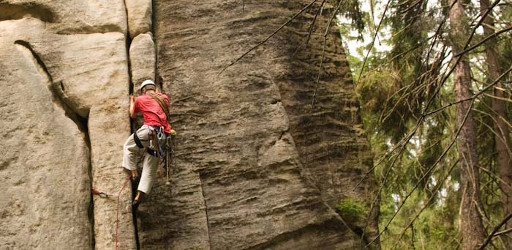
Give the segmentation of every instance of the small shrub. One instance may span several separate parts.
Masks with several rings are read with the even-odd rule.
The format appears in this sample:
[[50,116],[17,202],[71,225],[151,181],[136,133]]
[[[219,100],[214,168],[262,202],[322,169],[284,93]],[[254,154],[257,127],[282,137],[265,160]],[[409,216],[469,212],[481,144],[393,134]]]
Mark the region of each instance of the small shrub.
[[351,198],[350,198],[335,206],[336,212],[345,220],[356,223],[357,222],[364,220],[364,218],[366,218],[368,212],[367,211],[366,207],[360,202],[355,199]]

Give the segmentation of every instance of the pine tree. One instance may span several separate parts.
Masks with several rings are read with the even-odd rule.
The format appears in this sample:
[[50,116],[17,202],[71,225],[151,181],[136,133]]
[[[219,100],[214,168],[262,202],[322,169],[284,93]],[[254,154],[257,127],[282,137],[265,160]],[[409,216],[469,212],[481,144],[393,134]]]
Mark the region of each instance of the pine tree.
[[478,160],[476,144],[476,125],[473,116],[473,112],[471,112],[473,101],[462,101],[470,99],[472,95],[471,88],[471,71],[468,56],[463,53],[470,31],[469,26],[469,20],[465,11],[466,6],[462,1],[452,0],[451,3],[452,7],[449,13],[451,30],[450,35],[450,40],[454,56],[455,66],[453,77],[455,85],[456,95],[456,101],[461,101],[456,108],[456,118],[459,129],[457,138],[457,142],[461,172],[460,180],[462,185],[461,218],[461,227],[464,249],[476,249],[478,245],[484,240],[484,234],[481,214],[482,208],[479,178]]
[[[502,81],[497,78],[502,74],[498,59],[497,44],[496,38],[491,36],[495,33],[494,17],[489,13],[484,20],[483,24],[484,34],[487,37],[492,37],[487,44],[485,50],[489,84],[497,81],[494,88],[492,100],[492,108],[496,117],[493,117],[494,125],[494,137],[499,176],[501,180],[500,184],[503,207],[503,217],[512,213],[512,165],[511,156],[509,153],[511,143],[509,135],[510,131],[506,123],[507,116],[506,111],[506,102],[504,101],[505,95]],[[490,5],[489,0],[480,0],[480,9],[483,16],[488,11],[490,11]],[[512,247],[512,241],[508,237],[504,237],[506,243],[508,247]],[[510,229],[512,226],[512,220],[507,223]]]

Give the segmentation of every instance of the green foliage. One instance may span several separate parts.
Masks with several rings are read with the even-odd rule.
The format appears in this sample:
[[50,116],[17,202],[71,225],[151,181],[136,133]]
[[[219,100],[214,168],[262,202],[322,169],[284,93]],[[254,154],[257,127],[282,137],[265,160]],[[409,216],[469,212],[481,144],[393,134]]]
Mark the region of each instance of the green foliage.
[[[357,0],[347,0],[342,2],[339,11],[340,14],[346,17],[352,21],[352,27],[354,27],[358,32],[362,32],[364,28],[365,24],[364,20],[363,19],[363,14],[364,14],[361,10],[359,1]],[[335,6],[339,5],[340,0],[331,0],[332,4]]]
[[350,198],[348,199],[347,199],[335,206],[335,208],[337,212],[341,217],[349,222],[354,223],[362,222],[367,216],[368,212],[365,205],[356,199]]
[[[459,249],[459,245],[460,233],[457,227],[458,209],[457,205],[458,199],[456,193],[451,193],[447,196],[436,194],[437,202],[426,203],[433,197],[419,191],[413,193],[409,200],[404,206],[388,229],[384,234],[381,244],[383,249],[413,249],[417,248],[424,249]],[[398,195],[392,196],[390,192],[386,192],[386,197],[382,196],[381,209],[381,220],[380,229],[384,228],[385,224],[395,213],[398,207],[405,197]],[[416,219],[413,224],[409,225],[424,205],[429,205]]]
[[[363,122],[375,156],[376,167],[374,171],[380,190],[380,215],[381,245],[383,249],[460,249],[462,239],[459,216],[462,188],[457,145],[453,143],[458,127],[455,121],[456,105],[445,107],[457,99],[452,78],[445,75],[453,62],[447,59],[450,45],[446,43],[450,30],[447,18],[450,5],[448,1],[400,1],[392,0],[385,16],[376,43],[390,44],[391,50],[382,52],[370,47],[371,41],[361,41],[356,53],[348,53],[347,59],[353,73],[356,90],[361,106]],[[492,90],[478,97],[473,106],[473,115],[477,125],[477,138],[482,198],[485,230],[487,234],[503,218],[498,168],[496,158],[493,124],[496,119],[492,106]],[[471,64],[474,94],[493,81],[487,75],[487,68],[484,51],[484,45],[466,54]],[[512,36],[501,34],[494,46],[499,53],[499,66],[502,73],[512,66]],[[512,26],[512,6],[503,5],[493,11],[497,31]],[[366,33],[372,38],[380,16],[371,19],[371,13],[361,13]],[[512,85],[510,74],[502,82],[508,101],[506,122],[512,120],[512,104],[510,100]],[[346,22],[339,28],[344,42],[359,40],[361,36],[355,36]],[[469,17],[477,17],[480,11],[473,3],[468,2]],[[351,209],[350,202],[343,207],[347,214],[355,215],[359,214],[355,208]],[[484,39],[485,35],[476,33],[469,45],[473,45]],[[505,249],[497,236],[492,245],[499,249]],[[474,25],[479,18],[468,20],[468,25]],[[380,3],[383,9],[382,2],[370,0],[372,4]],[[461,37],[461,42],[465,44],[467,37]],[[424,114],[435,110],[437,112],[424,116]],[[371,50],[366,59],[366,51]]]

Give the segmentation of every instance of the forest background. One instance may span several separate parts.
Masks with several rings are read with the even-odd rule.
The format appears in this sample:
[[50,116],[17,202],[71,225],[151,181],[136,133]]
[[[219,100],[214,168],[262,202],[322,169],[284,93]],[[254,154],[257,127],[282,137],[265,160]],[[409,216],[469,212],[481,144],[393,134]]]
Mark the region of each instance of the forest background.
[[[511,90],[512,38],[510,34],[512,27],[512,2],[496,0],[443,0],[439,1],[415,0],[349,0],[328,2],[324,0],[321,4],[335,4],[342,39],[346,49],[362,111],[363,120],[374,154],[374,172],[378,179],[377,196],[370,209],[380,210],[380,233],[378,239],[383,249],[512,249],[512,203]],[[367,214],[372,212],[354,200],[339,205],[339,210]]]

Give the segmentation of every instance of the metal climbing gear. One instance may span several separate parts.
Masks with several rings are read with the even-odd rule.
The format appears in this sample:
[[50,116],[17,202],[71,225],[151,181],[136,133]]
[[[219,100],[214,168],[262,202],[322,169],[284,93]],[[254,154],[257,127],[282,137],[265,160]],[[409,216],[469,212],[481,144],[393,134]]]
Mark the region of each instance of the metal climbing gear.
[[123,185],[119,191],[117,195],[111,195],[104,192],[100,191],[96,189],[92,189],[92,193],[95,195],[98,195],[103,198],[116,198],[117,200],[117,207],[115,233],[115,246],[117,250],[118,240],[118,233],[119,219],[120,201],[120,197],[122,192],[125,188],[130,179],[128,176]]
[[102,198],[108,198],[111,196],[106,193],[101,191],[95,190],[97,189],[92,189],[92,193],[95,195],[98,195]]
[[[166,135],[163,131],[163,127],[160,135],[157,130],[158,145],[160,152],[165,152],[161,155],[162,165],[166,172],[166,185],[170,185],[170,173],[171,165],[177,166],[174,158],[175,145],[176,145],[175,141],[176,133],[174,130],[171,130],[171,135]],[[170,125],[169,119],[170,115],[168,106],[163,98],[154,93],[148,93],[160,106],[166,115],[167,119]]]
[[163,168],[166,172],[166,185],[170,185],[170,177],[171,165],[175,165],[174,153],[175,147],[175,138],[176,132],[174,131],[170,134],[166,134],[163,127],[153,127],[154,131],[150,135],[150,144],[154,149],[147,149],[150,153],[154,152],[153,156],[158,157]]

